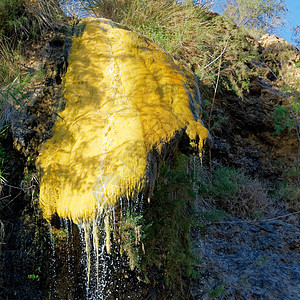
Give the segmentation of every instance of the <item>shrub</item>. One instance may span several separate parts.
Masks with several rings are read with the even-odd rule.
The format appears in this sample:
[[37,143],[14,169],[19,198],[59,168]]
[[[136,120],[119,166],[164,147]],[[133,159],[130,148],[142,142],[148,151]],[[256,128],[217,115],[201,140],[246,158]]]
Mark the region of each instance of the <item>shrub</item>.
[[271,205],[268,196],[268,191],[260,181],[247,175],[243,170],[225,167],[221,167],[213,171],[212,178],[201,183],[199,190],[200,197],[204,200],[209,201],[214,207],[214,209],[223,210],[232,216],[245,219],[261,217]]
[[287,23],[283,16],[286,14],[287,10],[285,3],[281,0],[254,0],[250,1],[244,0],[225,0],[222,5],[223,7],[223,14],[227,16],[236,22],[238,26],[246,26],[254,29],[268,32],[273,30]]
[[4,0],[0,2],[0,36],[10,37],[14,37],[18,38],[20,34],[21,36],[27,32],[24,30],[28,26],[27,21],[29,20],[25,17],[24,8],[24,2],[19,0]]
[[276,135],[280,135],[285,129],[291,130],[290,129],[294,127],[294,123],[290,116],[290,112],[289,108],[280,105],[276,107],[274,112],[272,116],[274,121],[274,126],[275,130],[274,134]]
[[280,184],[275,193],[275,199],[283,201],[288,205],[286,206],[294,211],[300,211],[300,190],[299,186],[290,183],[284,182]]

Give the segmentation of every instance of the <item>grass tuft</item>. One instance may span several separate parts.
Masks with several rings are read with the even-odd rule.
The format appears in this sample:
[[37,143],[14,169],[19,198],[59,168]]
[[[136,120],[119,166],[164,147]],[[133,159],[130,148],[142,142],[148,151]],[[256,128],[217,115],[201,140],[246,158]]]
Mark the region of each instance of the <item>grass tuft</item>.
[[[246,174],[244,170],[225,167],[220,167],[213,172],[211,178],[202,174],[200,174],[199,191],[199,195],[202,200],[207,203],[211,203],[209,209],[216,209],[223,211],[232,216],[244,219],[254,219],[261,218],[267,211],[270,207],[270,200],[268,196],[268,190],[257,178],[252,178]],[[201,169],[200,173],[207,173],[206,169]]]
[[39,40],[43,32],[53,27],[55,22],[62,18],[62,13],[56,0],[52,0],[48,1],[44,0],[33,0],[29,1],[21,0],[4,0],[0,2],[0,88],[2,88],[6,85],[8,85],[18,77],[21,79],[21,66],[23,62],[24,49],[26,44]]
[[298,212],[300,211],[300,190],[299,186],[296,185],[291,183],[283,182],[284,183],[280,184],[276,191],[274,195],[274,198],[278,200],[283,201],[286,203],[288,209]]

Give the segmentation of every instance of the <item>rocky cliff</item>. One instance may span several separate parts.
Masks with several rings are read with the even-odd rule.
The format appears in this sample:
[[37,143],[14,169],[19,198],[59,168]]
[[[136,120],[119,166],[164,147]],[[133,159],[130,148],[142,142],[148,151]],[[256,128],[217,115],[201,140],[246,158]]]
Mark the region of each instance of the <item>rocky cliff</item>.
[[[159,173],[156,195],[150,204],[139,197],[136,211],[150,207],[154,214],[145,213],[149,228],[147,244],[137,238],[141,233],[138,213],[133,214],[122,223],[124,235],[116,235],[116,241],[123,241],[122,248],[128,255],[131,265],[135,264],[137,256],[153,249],[159,255],[150,257],[154,261],[132,271],[125,256],[108,257],[103,253],[106,274],[103,279],[113,278],[104,290],[116,292],[107,297],[124,299],[129,298],[168,299],[172,298],[201,299],[211,298],[222,299],[296,299],[299,295],[299,206],[299,190],[297,186],[299,137],[299,120],[296,115],[299,102],[299,50],[274,36],[265,36],[259,43],[251,39],[252,48],[241,48],[241,54],[256,50],[258,56],[247,67],[252,70],[241,98],[231,89],[219,89],[213,97],[214,88],[199,81],[203,100],[203,121],[210,126],[211,139],[204,148],[201,165],[196,156],[176,169],[178,165],[174,158],[180,150],[186,154],[194,154],[186,135],[180,136],[178,141],[171,145],[169,153],[164,156],[170,160],[163,167],[164,172]],[[83,29],[77,26],[57,25],[49,33],[36,52],[30,51],[25,67],[35,73],[40,62],[44,71],[44,78],[28,87],[24,106],[17,105],[13,102],[7,103],[3,110],[4,121],[9,125],[6,135],[1,137],[1,145],[6,148],[9,159],[7,163],[6,182],[2,182],[1,201],[1,249],[0,296],[6,299],[81,299],[89,294],[86,288],[86,270],[79,261],[86,256],[80,252],[85,242],[80,241],[81,231],[71,224],[59,219],[53,220],[51,234],[38,206],[40,182],[40,174],[36,166],[36,159],[41,145],[53,135],[54,123],[62,122],[61,113],[65,105],[63,93],[63,79],[68,67],[68,60],[73,36],[79,36]],[[175,269],[173,277],[168,277],[174,261],[179,265],[189,259],[187,252],[180,252],[178,248],[189,248],[189,242],[185,234],[191,230],[186,225],[192,216],[191,207],[183,209],[182,203],[189,203],[192,197],[201,230],[194,228],[191,232],[197,259],[192,269],[185,269],[186,275],[177,276],[181,269]],[[177,246],[175,254],[165,244],[165,240],[173,246]],[[161,199],[167,199],[169,194],[170,206],[163,206]],[[191,286],[186,273],[197,278]],[[208,93],[214,101],[213,105],[206,103]],[[167,278],[175,278],[179,281],[172,286]],[[166,234],[161,229],[169,226],[173,231]],[[91,281],[94,286],[98,284],[95,276]],[[182,221],[179,215],[186,215],[190,216]],[[193,178],[191,185],[183,180]],[[123,199],[120,204],[127,205],[127,200]],[[180,213],[174,213],[177,204]],[[180,240],[178,244],[171,243],[176,239]],[[154,159],[163,160],[158,154]],[[133,250],[136,243],[139,251]],[[92,265],[93,272],[98,271]],[[151,234],[156,236],[151,241]],[[156,227],[151,224],[159,222]]]

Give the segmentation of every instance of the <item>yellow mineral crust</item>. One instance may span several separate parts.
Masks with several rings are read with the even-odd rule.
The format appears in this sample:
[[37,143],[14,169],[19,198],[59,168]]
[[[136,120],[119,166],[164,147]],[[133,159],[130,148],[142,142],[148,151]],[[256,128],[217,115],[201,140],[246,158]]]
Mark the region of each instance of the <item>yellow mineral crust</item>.
[[120,195],[131,196],[146,185],[147,154],[155,147],[159,152],[163,143],[167,143],[180,129],[185,129],[191,140],[200,138],[199,147],[207,136],[207,131],[202,125],[200,120],[195,120],[192,106],[197,109],[196,93],[197,85],[191,72],[174,60],[155,44],[144,36],[128,30],[106,19],[87,18],[82,21],[86,25],[82,35],[73,39],[68,68],[64,81],[66,105],[55,125],[53,136],[45,144],[40,153],[39,160],[42,170],[42,177],[40,191],[40,203],[45,218],[49,220],[56,213],[63,218],[68,218],[77,223],[93,220],[107,209],[115,204]]

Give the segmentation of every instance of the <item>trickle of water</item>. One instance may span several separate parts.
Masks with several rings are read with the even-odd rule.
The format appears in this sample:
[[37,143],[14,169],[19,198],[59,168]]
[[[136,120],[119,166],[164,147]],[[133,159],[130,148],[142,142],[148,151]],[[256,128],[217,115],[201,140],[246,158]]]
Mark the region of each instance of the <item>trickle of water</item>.
[[141,216],[143,212],[144,198],[144,194],[141,194],[139,205],[139,213]]
[[84,234],[84,239],[83,237],[85,247],[86,255],[87,276],[87,283],[89,286],[90,278],[90,266],[91,258],[90,251],[91,247],[90,242],[90,223],[86,222],[85,221],[82,225]]
[[[72,270],[72,263],[70,250],[73,246],[72,224],[72,223],[73,222],[67,219],[63,219],[64,227],[63,227],[65,231],[66,237],[66,242],[65,240],[66,245],[67,255],[67,269],[69,280],[72,282],[74,278],[74,274]],[[68,291],[70,291],[70,286],[68,286]]]
[[56,263],[55,254],[55,243],[54,236],[51,224],[49,223],[48,222],[49,226],[50,242],[51,255],[50,270],[50,271],[52,274],[51,279],[52,277],[50,289],[51,295],[56,296],[56,291],[55,286],[56,288],[56,283],[57,277],[56,279],[55,261]]
[[99,290],[98,288],[100,299],[105,299],[104,296],[104,291],[106,287],[107,283],[106,281],[105,274],[107,273],[107,269],[108,267],[107,262],[105,258],[106,253],[105,248],[105,243],[103,242],[101,247],[100,258],[101,275],[99,279],[98,277],[99,285]]
[[106,279],[108,266],[107,257],[109,255],[106,250],[105,230],[101,229],[100,223],[93,222],[93,224],[86,224],[78,225],[82,247],[84,249],[81,262],[84,267],[85,265],[86,281],[86,300],[97,300],[106,299],[107,294],[109,294],[109,290],[107,288],[108,283]]

